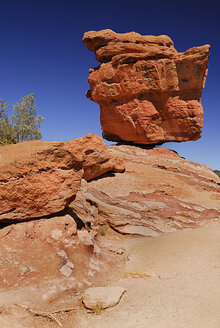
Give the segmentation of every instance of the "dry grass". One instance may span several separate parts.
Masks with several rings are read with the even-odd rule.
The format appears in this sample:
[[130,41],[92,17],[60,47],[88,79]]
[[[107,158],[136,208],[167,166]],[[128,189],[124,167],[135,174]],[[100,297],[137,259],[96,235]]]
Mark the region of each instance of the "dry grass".
[[125,272],[124,277],[125,278],[147,278],[152,277],[152,274],[148,272],[142,271],[128,271],[130,272]]

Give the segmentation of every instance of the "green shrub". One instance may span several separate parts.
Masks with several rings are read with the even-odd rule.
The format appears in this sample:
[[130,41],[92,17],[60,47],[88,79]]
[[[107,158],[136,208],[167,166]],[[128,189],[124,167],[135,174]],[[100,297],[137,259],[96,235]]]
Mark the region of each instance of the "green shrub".
[[217,175],[220,177],[220,170],[214,170],[214,171],[216,174]]
[[13,113],[11,116],[7,111],[9,104],[7,103],[3,104],[2,98],[0,101],[0,144],[8,144],[31,140],[36,140],[41,139],[42,135],[40,131],[40,125],[44,120],[44,118],[37,114],[36,106],[34,104],[35,100],[33,94],[29,94],[17,102],[13,107]]
[[107,228],[103,228],[103,226],[100,230],[100,232],[101,236],[105,236],[106,234],[106,232]]

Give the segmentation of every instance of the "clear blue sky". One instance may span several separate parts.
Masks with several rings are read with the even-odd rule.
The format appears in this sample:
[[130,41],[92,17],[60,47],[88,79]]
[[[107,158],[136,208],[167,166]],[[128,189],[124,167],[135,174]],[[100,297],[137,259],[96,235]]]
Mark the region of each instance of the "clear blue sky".
[[81,42],[84,32],[109,28],[117,32],[124,32],[135,31],[142,34],[150,34],[154,35],[167,34],[173,39],[177,51],[184,51],[192,47],[211,43],[211,52],[208,77],[202,97],[202,102],[204,109],[204,125],[202,138],[195,142],[164,144],[165,147],[176,150],[179,154],[190,160],[205,164],[214,169],[220,169],[220,96],[220,42],[219,36],[220,32],[219,5],[217,1],[178,1],[116,0],[106,1],[32,0],[6,0],[0,2],[0,38],[1,44],[0,67],[0,97],[5,102],[13,103],[29,93],[34,93],[39,114],[45,117],[45,121],[42,125],[43,140],[67,140],[74,139],[89,133],[101,134],[99,118],[99,106],[86,98],[85,93],[89,87],[87,81],[89,68],[97,65],[94,55]]

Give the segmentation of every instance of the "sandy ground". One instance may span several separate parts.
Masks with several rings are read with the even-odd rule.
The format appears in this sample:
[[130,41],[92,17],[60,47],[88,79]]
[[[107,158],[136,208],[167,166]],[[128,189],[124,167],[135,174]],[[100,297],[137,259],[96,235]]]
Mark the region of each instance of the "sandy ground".
[[[114,277],[119,277],[118,272],[114,275],[114,267],[112,271],[112,279],[110,286],[124,286],[127,291],[117,306],[103,311],[99,314],[89,313],[83,308],[79,308],[75,311],[63,313],[57,315],[64,328],[126,328],[220,328],[220,241],[220,222],[215,221],[201,228],[164,234],[156,238],[140,238],[124,239],[123,244],[125,251],[124,257],[126,260],[120,272],[121,278],[115,281]],[[47,318],[33,316],[25,310],[15,306],[4,308],[0,309],[0,328],[24,328],[59,327],[56,323]],[[131,278],[124,278],[125,274],[135,270],[140,274],[147,273],[149,277]]]
[[79,326],[81,328],[87,327],[124,328],[170,328],[220,328],[220,244],[219,240],[220,236],[220,224],[213,223],[206,227],[197,229],[164,234],[158,238],[150,239],[145,238],[129,240],[126,245],[130,260],[126,262],[125,268],[125,272],[136,271],[149,273],[150,278],[129,278],[118,281],[117,285],[125,287],[128,290],[117,307],[103,311],[101,315],[90,315],[82,314]]

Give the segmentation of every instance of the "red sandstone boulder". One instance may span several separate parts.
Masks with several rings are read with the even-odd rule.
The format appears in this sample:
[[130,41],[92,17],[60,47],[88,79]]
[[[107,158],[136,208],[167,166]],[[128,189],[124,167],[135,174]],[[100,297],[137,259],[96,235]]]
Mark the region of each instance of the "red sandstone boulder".
[[113,229],[125,234],[136,234],[155,237],[162,232],[171,232],[176,230],[195,227],[203,224],[207,220],[220,218],[220,178],[210,169],[203,165],[191,162],[178,156],[175,152],[161,148],[145,149],[133,146],[129,146],[122,145],[108,147],[112,154],[122,157],[125,161],[126,165],[126,171],[122,174],[110,175],[96,181],[95,180],[88,183],[82,178],[81,186],[74,201],[70,205],[74,211],[85,223],[89,222],[92,227],[104,224],[111,226]]
[[68,142],[56,142],[34,141],[25,142],[13,145],[5,146],[0,147],[0,221],[15,220],[22,220],[49,215],[63,210],[74,197],[80,185],[83,176],[86,180],[95,178],[109,171],[119,172],[124,170],[124,165],[121,159],[110,154],[101,138],[94,134],[93,134]]
[[97,60],[103,63],[98,67],[90,70],[90,75],[88,80],[90,84],[90,89],[87,93],[88,97],[100,105],[101,113],[101,124],[104,138],[113,141],[124,141],[142,144],[155,144],[170,141],[179,141],[197,140],[201,135],[203,123],[203,110],[200,100],[206,77],[210,46],[207,45],[190,49],[183,53],[179,53],[175,50],[172,40],[167,36],[143,36],[134,32],[122,34],[115,33],[109,29],[97,32],[93,31],[84,34],[83,42],[90,50],[95,52]]

